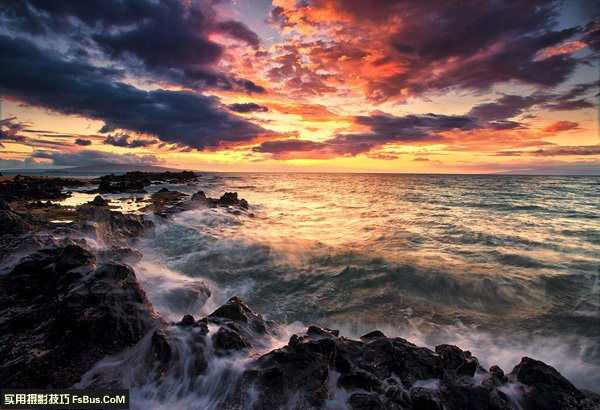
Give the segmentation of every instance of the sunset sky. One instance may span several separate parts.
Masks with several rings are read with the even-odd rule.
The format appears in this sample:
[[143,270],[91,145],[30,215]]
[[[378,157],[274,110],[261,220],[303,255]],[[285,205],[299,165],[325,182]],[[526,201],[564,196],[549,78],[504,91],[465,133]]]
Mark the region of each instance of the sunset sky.
[[141,164],[210,171],[333,171],[370,172],[600,174],[599,98],[600,10],[594,1],[362,0],[229,0],[195,1],[172,0],[2,0],[0,10],[0,95],[1,101],[0,168],[43,168],[113,164]]

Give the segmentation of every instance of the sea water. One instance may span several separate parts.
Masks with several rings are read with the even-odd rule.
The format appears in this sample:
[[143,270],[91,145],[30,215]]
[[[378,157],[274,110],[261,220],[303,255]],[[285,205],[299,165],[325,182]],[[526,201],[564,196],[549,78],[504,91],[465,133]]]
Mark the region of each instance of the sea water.
[[[179,320],[182,314],[169,308],[166,292],[191,280],[201,279],[209,284],[213,294],[206,305],[194,307],[190,313],[199,319],[236,294],[264,316],[287,325],[288,335],[312,323],[339,329],[342,334],[356,337],[378,328],[388,336],[401,336],[417,344],[431,347],[441,343],[450,343],[471,351],[485,368],[496,364],[509,373],[524,355],[550,363],[578,387],[600,392],[600,177],[477,175],[455,175],[203,173],[196,185],[182,188],[186,191],[204,190],[208,196],[217,197],[227,191],[235,191],[249,202],[252,215],[231,213],[224,209],[198,209],[178,214],[166,221],[157,218],[156,236],[142,239],[138,246],[145,256],[134,268],[156,308],[166,320]],[[203,383],[190,398],[183,394],[166,406],[185,407],[205,393],[206,402],[218,409],[219,394]],[[216,361],[210,369],[225,378],[240,372],[248,358],[240,357]],[[156,404],[151,383],[134,391],[133,396]],[[283,346],[287,339],[274,340],[271,348]]]

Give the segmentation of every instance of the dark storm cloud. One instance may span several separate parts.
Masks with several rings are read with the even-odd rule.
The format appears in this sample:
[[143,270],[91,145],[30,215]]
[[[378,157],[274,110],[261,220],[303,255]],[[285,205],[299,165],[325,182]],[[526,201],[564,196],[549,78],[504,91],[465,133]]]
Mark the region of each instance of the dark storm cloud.
[[78,138],[73,142],[77,145],[84,146],[88,146],[92,144],[92,141],[90,140]]
[[154,155],[119,154],[92,150],[82,150],[73,152],[54,152],[38,151],[33,154],[31,158],[48,159],[52,161],[53,165],[60,166],[95,166],[121,164],[139,164],[150,165],[164,163]]
[[[371,63],[376,67],[380,64],[393,64],[397,69],[391,70],[389,75],[379,73],[369,78],[368,91],[371,98],[381,100],[406,95],[415,95],[438,92],[452,88],[460,88],[480,91],[489,89],[495,84],[516,81],[544,88],[556,86],[566,80],[582,61],[568,53],[544,55],[543,51],[559,46],[566,41],[583,38],[591,49],[597,45],[594,35],[597,29],[596,23],[584,27],[573,27],[557,30],[557,19],[564,2],[560,0],[505,1],[481,1],[477,0],[457,1],[438,0],[412,1],[382,0],[373,3],[360,0],[311,0],[310,5],[311,13],[298,15],[298,9],[274,8],[271,14],[272,21],[284,28],[306,25],[329,27],[332,10],[352,22],[338,29],[329,47],[346,47],[349,43],[356,53],[363,51],[368,54],[372,52],[372,44],[386,48],[383,60]],[[334,67],[336,62],[335,56],[328,57],[324,50],[321,55]],[[320,9],[322,13],[313,12]],[[326,16],[319,20],[320,15]]]
[[287,152],[297,152],[320,151],[331,156],[355,156],[381,146],[391,143],[399,143],[442,140],[443,138],[439,133],[446,131],[474,129],[478,127],[476,119],[468,116],[450,116],[429,113],[422,115],[408,115],[401,117],[386,115],[376,115],[355,117],[356,123],[370,127],[371,132],[359,134],[341,134],[322,142],[317,142],[306,140],[288,140],[268,141],[255,148],[255,152],[269,153],[279,156]]
[[257,34],[251,30],[244,24],[240,22],[232,20],[228,20],[223,22],[217,23],[217,29],[224,33],[225,33],[234,38],[244,42],[254,47],[254,48],[258,48],[260,44],[260,40]]
[[26,125],[22,123],[15,122],[16,117],[10,117],[0,121],[0,147],[4,147],[2,141],[24,142],[27,138],[19,133],[25,130]]
[[468,114],[486,121],[501,121],[518,116],[528,109],[534,106],[546,101],[545,95],[535,94],[530,96],[510,95],[505,95],[493,102],[481,104],[473,107]]
[[445,131],[455,129],[474,129],[477,125],[475,119],[469,116],[452,116],[429,113],[421,115],[408,115],[400,117],[388,115],[382,115],[362,116],[356,117],[356,123],[369,126],[375,135],[382,139],[395,139],[406,140],[419,139],[433,131]]
[[26,40],[0,36],[0,53],[2,60],[0,67],[0,90],[5,94],[33,105],[45,107],[64,114],[76,114],[105,121],[102,133],[120,129],[130,130],[142,134],[155,135],[163,141],[185,145],[200,149],[216,146],[223,142],[248,141],[266,132],[263,128],[243,120],[220,108],[218,99],[185,91],[171,91],[161,90],[145,91],[111,79],[111,70],[100,69],[80,62],[66,60],[54,52],[40,49]]
[[209,38],[211,33],[221,33],[257,48],[260,42],[258,36],[242,23],[235,21],[219,21],[209,2],[186,3],[178,0],[91,0],[87,1],[67,0],[53,2],[40,0],[6,0],[0,17],[12,31],[48,35],[62,34],[73,53],[85,58],[100,50],[114,61],[136,70],[140,63],[148,73],[189,87],[202,88],[206,87],[249,92],[265,92],[263,88],[246,79],[237,78],[231,74],[218,72],[214,67],[220,60],[224,51],[223,47]]
[[159,141],[152,139],[137,139],[129,140],[130,136],[127,134],[117,134],[115,135],[109,135],[104,139],[103,144],[113,145],[119,147],[132,148],[145,147],[156,144]]
[[291,152],[299,152],[316,150],[324,148],[326,144],[307,140],[290,139],[286,140],[267,141],[256,147],[252,151],[266,153]]
[[600,52],[600,19],[596,19],[586,25],[585,30],[585,34],[582,40],[586,43],[588,47],[596,52]]
[[548,109],[552,111],[560,111],[575,110],[594,107],[596,105],[587,99],[586,95],[594,91],[598,84],[596,81],[591,83],[577,84],[564,93],[560,94],[547,92],[538,92],[528,96],[514,95],[507,94],[490,103],[485,103],[474,106],[468,114],[469,115],[485,121],[489,121],[502,122],[514,117],[518,116],[531,109],[537,106]]
[[232,111],[240,113],[263,112],[267,112],[268,108],[255,103],[233,103],[235,104],[228,105],[227,108]]
[[[553,30],[558,2],[540,1],[518,2],[465,2],[427,1],[417,3],[411,2],[399,31],[390,41],[403,60],[407,60],[410,68],[407,75],[392,77],[390,82],[382,83],[383,91],[388,93],[406,87],[412,88],[416,91],[439,90],[449,86],[484,90],[490,88],[493,84],[514,80],[546,87],[560,84],[571,74],[578,63],[576,59],[567,54],[538,59],[539,52],[571,38],[580,31],[577,27],[558,31]],[[430,74],[440,63],[448,63],[438,76]]]

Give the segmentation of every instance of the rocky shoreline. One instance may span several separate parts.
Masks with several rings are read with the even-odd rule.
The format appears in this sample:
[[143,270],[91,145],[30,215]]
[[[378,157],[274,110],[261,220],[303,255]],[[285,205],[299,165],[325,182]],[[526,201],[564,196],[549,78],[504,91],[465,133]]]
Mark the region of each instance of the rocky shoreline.
[[[222,395],[216,408],[237,409],[331,408],[382,409],[600,409],[600,395],[578,389],[551,366],[525,356],[508,374],[495,365],[485,370],[471,353],[451,345],[439,345],[433,350],[413,344],[401,338],[387,337],[377,329],[355,340],[315,324],[303,332],[291,335],[285,346],[265,352],[271,340],[288,336],[283,325],[267,320],[236,296],[212,313],[198,320],[188,314],[175,324],[164,320],[154,309],[130,265],[144,257],[133,247],[138,236],[152,235],[156,224],[148,215],[114,212],[102,194],[142,192],[151,184],[186,184],[196,181],[195,173],[134,173],[91,180],[27,177],[14,178],[0,183],[0,329],[0,388],[135,387],[153,382],[160,390],[164,380],[180,380],[181,394],[195,391],[194,379],[211,371],[211,360],[244,357],[244,365],[228,386],[222,386]],[[235,193],[226,193],[219,198],[209,198],[201,191],[191,195],[164,188],[152,194],[144,210],[162,220],[184,210],[221,207],[231,212],[251,216],[249,204]],[[138,373],[133,381],[116,372],[101,371],[95,364],[109,356],[125,356],[134,351]],[[97,197],[89,203],[68,209],[50,202],[70,195],[64,189],[96,184]],[[199,281],[196,287],[181,290],[178,300],[204,304],[211,294],[207,285]],[[59,215],[70,220],[59,226],[50,222]]]

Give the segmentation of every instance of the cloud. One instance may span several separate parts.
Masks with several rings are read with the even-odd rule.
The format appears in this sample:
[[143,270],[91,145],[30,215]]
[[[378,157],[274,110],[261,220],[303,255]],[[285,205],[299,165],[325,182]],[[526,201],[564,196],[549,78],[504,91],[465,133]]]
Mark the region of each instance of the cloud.
[[[360,0],[310,0],[301,5],[291,2],[281,2],[271,13],[272,21],[280,27],[283,33],[298,33],[304,37],[318,37],[320,41],[304,42],[300,47],[310,50],[310,61],[303,61],[300,67],[310,67],[312,74],[330,72],[345,74],[344,82],[353,81],[364,86],[367,93],[374,100],[384,100],[438,92],[454,88],[480,91],[490,89],[493,85],[515,81],[544,89],[558,85],[567,79],[582,61],[569,52],[543,54],[545,50],[562,47],[585,33],[580,27],[573,27],[557,30],[557,19],[561,6],[561,0],[544,0],[512,2],[470,0],[459,2],[436,0],[418,2],[386,0],[368,3]],[[589,26],[585,36],[592,38],[596,26]],[[280,67],[285,70],[295,68],[291,64]],[[595,44],[591,39],[587,45],[591,48]],[[298,71],[298,76],[307,76],[303,71]]]
[[47,164],[37,162],[32,158],[27,158],[23,160],[13,159],[4,159],[0,158],[0,169],[2,170],[19,169],[46,168]]
[[114,72],[110,69],[98,68],[81,62],[66,60],[54,52],[41,49],[26,40],[0,36],[0,53],[2,60],[0,67],[0,89],[4,94],[36,106],[42,106],[64,114],[75,114],[104,121],[105,125],[100,132],[109,132],[119,129],[129,130],[140,134],[155,135],[163,141],[202,149],[218,146],[223,143],[250,141],[259,136],[270,134],[261,127],[246,121],[222,109],[217,98],[186,91],[176,91],[158,90],[146,91],[118,81],[113,81]]
[[221,21],[209,2],[184,2],[177,0],[92,0],[83,5],[77,0],[66,0],[59,2],[50,2],[35,0],[8,0],[3,3],[3,10],[0,14],[4,23],[15,32],[26,32],[37,35],[61,37],[73,52],[84,58],[96,57],[103,54],[111,59],[112,64],[117,63],[133,70],[143,67],[141,74],[147,73],[194,88],[208,87],[249,92],[265,92],[263,88],[246,79],[240,79],[231,74],[220,71],[217,65],[226,52],[224,47],[209,37],[217,32],[256,47],[261,42],[257,35],[241,22],[231,20]]
[[113,145],[119,147],[132,148],[145,147],[156,144],[159,141],[152,139],[134,139],[129,141],[130,136],[127,134],[120,133],[122,134],[109,135],[104,139],[103,144]]
[[75,144],[82,146],[88,146],[92,144],[92,141],[90,140],[78,138],[76,139],[75,140]]
[[561,132],[565,131],[574,130],[579,128],[579,123],[570,121],[558,121],[544,128],[544,131],[551,133]]
[[267,107],[254,103],[233,103],[235,104],[228,105],[227,108],[232,111],[240,113],[263,112],[270,111]]
[[532,107],[546,101],[546,97],[540,94],[535,94],[530,96],[510,95],[505,95],[493,102],[481,104],[474,107],[470,110],[469,115],[479,118],[486,121],[504,121],[508,119],[516,117]]
[[19,133],[24,130],[26,126],[25,124],[15,122],[16,117],[10,117],[0,121],[0,147],[4,147],[2,141],[24,142],[27,138]]
[[488,126],[493,129],[498,130],[507,130],[514,129],[523,128],[523,124],[520,123],[515,121],[503,120],[499,120],[497,121],[492,121],[487,123]]
[[547,157],[556,156],[600,156],[600,145],[591,145],[587,146],[556,146],[548,148],[530,151],[501,151],[496,154],[500,156],[520,156],[524,155],[531,156]]
[[54,152],[38,151],[33,154],[31,158],[47,159],[51,160],[53,165],[58,166],[93,166],[121,164],[142,165],[152,165],[163,164],[164,161],[153,155],[120,154],[93,150],[82,150],[73,152]]
[[341,134],[327,140],[320,142],[293,139],[270,141],[265,142],[254,148],[254,152],[269,153],[276,159],[307,158],[318,158],[322,159],[340,156],[354,156],[371,151],[372,149],[392,143],[411,143],[425,141],[436,141],[443,140],[442,132],[457,130],[470,130],[478,127],[476,119],[468,116],[452,116],[429,113],[430,114],[398,116],[386,115],[359,116],[355,118],[356,123],[370,128],[370,132],[355,134]]
[[234,38],[242,41],[250,45],[255,48],[258,48],[260,44],[260,40],[257,34],[251,30],[244,24],[240,22],[232,20],[221,22],[216,24],[217,29],[224,33],[229,35]]
[[468,114],[486,121],[498,121],[502,122],[520,115],[536,107],[546,108],[552,111],[571,110],[576,110],[594,107],[594,104],[584,98],[598,86],[598,82],[590,82],[592,83],[577,84],[562,94],[547,92],[537,92],[528,96],[505,94],[493,102],[480,104],[473,107]]
[[591,49],[596,52],[600,52],[600,19],[597,18],[593,21],[589,22],[586,26],[585,30],[585,34],[583,40],[587,45]]

